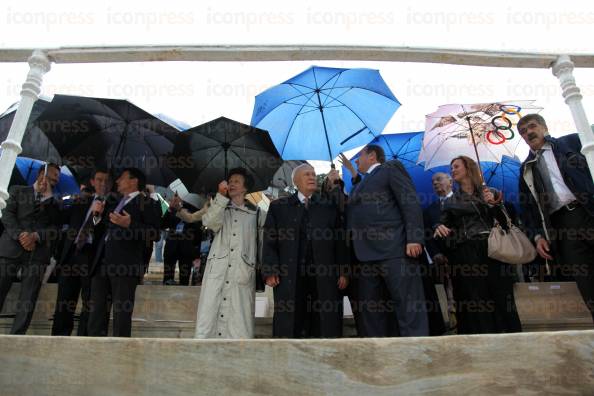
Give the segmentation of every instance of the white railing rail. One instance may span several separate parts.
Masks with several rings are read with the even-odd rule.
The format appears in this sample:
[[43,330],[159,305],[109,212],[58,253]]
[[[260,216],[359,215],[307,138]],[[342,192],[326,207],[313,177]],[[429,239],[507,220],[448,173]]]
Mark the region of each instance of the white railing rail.
[[417,62],[475,66],[521,68],[552,68],[553,74],[559,79],[565,101],[569,107],[583,145],[582,151],[587,159],[590,170],[594,176],[594,135],[582,104],[582,96],[573,76],[574,67],[594,68],[594,54],[570,54],[514,52],[456,49],[371,46],[295,45],[224,45],[146,46],[94,47],[67,47],[38,49],[28,48],[0,49],[0,62],[29,62],[30,70],[21,92],[21,99],[7,138],[2,144],[2,153],[0,157],[0,211],[5,208],[8,197],[7,188],[17,155],[21,152],[21,143],[33,104],[38,97],[41,87],[43,75],[50,70],[51,63],[92,63],[178,61],[211,61],[234,62],[265,61],[320,61],[324,60],[363,61]]

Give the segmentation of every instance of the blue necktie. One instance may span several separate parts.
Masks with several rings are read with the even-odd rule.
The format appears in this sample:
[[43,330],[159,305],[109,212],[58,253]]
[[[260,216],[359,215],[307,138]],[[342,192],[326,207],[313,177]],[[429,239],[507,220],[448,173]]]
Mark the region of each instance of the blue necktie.
[[121,210],[122,210],[125,205],[128,198],[128,195],[125,195],[120,201],[116,207],[114,211],[114,213],[118,213],[119,214]]
[[[120,201],[113,212],[119,214],[125,205],[128,198],[128,195],[125,195]],[[109,234],[105,236],[105,241],[109,240]]]

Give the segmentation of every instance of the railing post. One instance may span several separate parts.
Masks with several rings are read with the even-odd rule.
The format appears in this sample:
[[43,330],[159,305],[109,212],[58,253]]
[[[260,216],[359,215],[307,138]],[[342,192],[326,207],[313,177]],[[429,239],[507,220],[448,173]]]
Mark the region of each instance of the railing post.
[[6,201],[9,196],[7,189],[15,163],[17,155],[22,151],[21,142],[34,104],[41,90],[43,75],[49,71],[51,66],[51,62],[43,51],[36,49],[28,60],[30,68],[25,82],[22,87],[21,98],[8,134],[6,140],[1,144],[2,152],[0,156],[0,218],[1,216],[1,210],[6,207]]
[[565,98],[565,102],[569,107],[581,141],[582,147],[582,152],[587,160],[591,175],[594,177],[594,135],[583,106],[582,101],[582,95],[579,88],[576,83],[572,73],[574,68],[574,64],[568,55],[562,55],[552,64],[552,73],[559,79],[562,90],[563,97]]

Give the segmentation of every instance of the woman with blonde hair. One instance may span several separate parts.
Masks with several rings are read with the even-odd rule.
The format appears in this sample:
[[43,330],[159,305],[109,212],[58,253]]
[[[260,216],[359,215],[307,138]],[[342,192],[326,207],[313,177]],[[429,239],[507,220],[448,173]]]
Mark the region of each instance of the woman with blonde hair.
[[488,237],[496,219],[503,225],[507,224],[500,192],[484,185],[477,162],[466,156],[458,156],[451,161],[451,175],[458,187],[452,196],[445,201],[440,221],[435,230],[435,237],[445,238],[449,252],[451,277],[453,284],[459,334],[498,333],[522,331],[513,296],[514,271],[512,266],[495,260],[488,257]]

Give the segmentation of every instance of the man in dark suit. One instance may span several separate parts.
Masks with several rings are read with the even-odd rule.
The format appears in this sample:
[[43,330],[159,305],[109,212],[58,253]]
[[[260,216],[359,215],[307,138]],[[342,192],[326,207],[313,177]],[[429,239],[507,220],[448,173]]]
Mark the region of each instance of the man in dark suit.
[[349,198],[347,213],[347,224],[358,263],[355,269],[358,276],[359,290],[359,334],[370,337],[399,336],[423,336],[428,335],[427,317],[424,306],[425,302],[418,259],[423,250],[424,236],[422,211],[410,177],[400,162],[395,160],[385,163],[385,156],[382,148],[375,145],[369,145],[363,148],[357,161],[359,172],[365,175],[353,190]]
[[131,337],[131,323],[136,289],[144,270],[146,243],[158,233],[159,220],[150,199],[139,193],[146,185],[144,174],[138,168],[128,168],[123,170],[116,182],[118,191],[122,197],[116,206],[105,208],[104,202],[100,205],[98,213],[102,215],[100,221],[107,221],[105,237],[101,239],[91,270],[92,281],[91,286],[90,311],[88,330],[88,336],[106,336],[110,309],[110,299],[113,310],[113,337]]
[[442,335],[446,330],[435,286],[440,283],[447,287],[449,283],[447,277],[448,262],[442,240],[436,239],[433,237],[435,228],[440,222],[441,211],[446,200],[453,195],[452,186],[452,180],[449,174],[438,172],[432,176],[432,183],[433,189],[438,199],[432,203],[423,211],[423,215],[425,231],[425,243],[426,255],[422,255],[421,260],[423,267],[423,285],[428,307],[428,319],[430,335]]
[[341,226],[339,208],[330,200],[322,200],[315,192],[317,188],[315,170],[308,164],[304,164],[294,169],[292,180],[299,191],[291,196],[272,201],[264,225],[262,272],[266,284],[274,289],[274,304],[273,337],[303,338],[322,338],[338,337],[342,336],[343,299],[340,291],[346,288],[348,281],[345,275],[347,262],[345,239],[345,233]]
[[112,183],[108,170],[104,169],[96,169],[89,181],[95,192],[89,196],[81,196],[69,207],[62,210],[63,223],[68,224],[64,239],[64,244],[58,262],[58,292],[51,335],[68,336],[72,333],[74,321],[74,314],[80,294],[82,302],[82,306],[77,336],[86,336],[89,311],[90,285],[91,281],[89,269],[104,233],[106,222],[94,223],[93,218],[97,216],[101,207],[101,202],[106,200],[111,189]]
[[15,318],[11,330],[11,334],[25,334],[31,321],[45,269],[50,260],[51,251],[53,242],[57,239],[59,218],[58,207],[52,194],[52,189],[59,182],[60,168],[53,163],[40,168],[37,179],[33,186],[14,186],[10,188],[10,197],[7,202],[7,206],[2,212],[2,220],[5,230],[0,239],[0,310],[15,278],[21,269],[21,289]]
[[519,184],[520,192],[520,202],[523,208],[524,222],[535,242],[538,254],[545,260],[554,260],[559,264],[552,267],[561,270],[561,278],[568,274],[573,276],[584,299],[594,318],[594,183],[585,157],[581,152],[582,147],[578,134],[571,134],[556,139],[548,135],[548,129],[544,118],[537,114],[529,114],[519,120],[517,129],[530,148],[530,153],[522,164]]
[[[163,284],[168,285],[175,285],[174,275],[176,263],[179,263],[179,285],[189,285],[189,283],[193,260],[199,256],[199,252],[202,235],[202,222],[187,223],[176,216],[176,207],[170,206],[169,210],[165,213],[162,219],[161,228],[168,229],[163,253],[164,259],[164,273]],[[198,210],[187,203],[182,206],[191,212]]]
[[423,212],[423,216],[426,233],[426,238],[425,247],[429,256],[436,265],[443,265],[447,264],[447,258],[443,251],[442,241],[437,239],[433,238],[434,230],[435,226],[440,223],[441,210],[442,210],[445,200],[453,195],[452,186],[452,179],[448,174],[441,172],[437,172],[432,177],[432,183],[433,189],[438,199],[429,205]]

